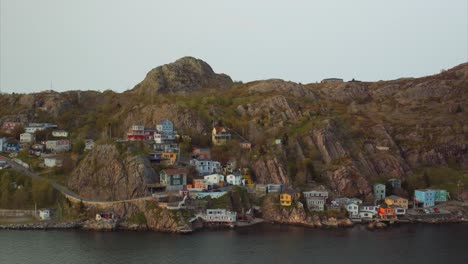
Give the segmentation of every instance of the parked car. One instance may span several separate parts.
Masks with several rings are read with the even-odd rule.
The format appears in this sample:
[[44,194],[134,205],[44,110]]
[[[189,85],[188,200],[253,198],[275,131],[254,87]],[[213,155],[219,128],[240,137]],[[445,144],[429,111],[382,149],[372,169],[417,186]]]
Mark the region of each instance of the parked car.
[[440,213],[440,210],[437,208],[435,208],[433,209],[435,213]]

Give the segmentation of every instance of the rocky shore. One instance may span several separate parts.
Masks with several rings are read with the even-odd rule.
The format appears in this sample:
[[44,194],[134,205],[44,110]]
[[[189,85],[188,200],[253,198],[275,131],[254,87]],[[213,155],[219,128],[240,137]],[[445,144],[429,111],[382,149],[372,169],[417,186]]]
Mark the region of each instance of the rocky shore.
[[52,230],[75,229],[81,229],[83,226],[83,222],[79,221],[72,221],[70,222],[41,222],[37,223],[19,224],[1,224],[0,226],[0,230]]
[[[84,221],[56,222],[45,222],[22,224],[0,224],[0,230],[60,230],[73,229],[89,231],[150,231],[185,234],[204,229],[210,229],[208,228],[204,228],[203,225],[195,226],[189,229],[166,230],[162,231],[149,228],[145,225],[131,224],[132,223],[114,221],[108,222],[103,221],[99,222],[92,220],[88,220]],[[420,219],[408,221],[396,221],[392,222],[372,221],[357,223],[353,223],[349,218],[339,219],[332,217],[331,217],[310,223],[303,222],[273,221],[257,221],[253,224],[245,225],[236,225],[237,228],[245,227],[263,223],[279,224],[308,227],[309,228],[347,228],[352,227],[355,225],[365,225],[370,230],[382,229],[397,226],[401,224],[437,224],[460,223],[467,223],[468,220],[464,219],[424,220]]]

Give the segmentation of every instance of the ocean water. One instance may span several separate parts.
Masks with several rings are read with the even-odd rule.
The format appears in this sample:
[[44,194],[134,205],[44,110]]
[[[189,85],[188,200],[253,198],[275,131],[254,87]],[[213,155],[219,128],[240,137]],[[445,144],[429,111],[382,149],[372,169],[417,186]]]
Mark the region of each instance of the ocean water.
[[262,224],[258,226],[231,230],[201,231],[189,235],[167,234],[152,232],[106,232],[64,231],[0,231],[0,263],[170,263],[218,263],[222,264],[235,263],[243,264],[258,263],[374,263],[416,263],[420,264],[437,263],[468,263],[468,224],[430,225],[403,225],[383,230],[369,231],[362,226],[346,229],[314,229],[298,227]]

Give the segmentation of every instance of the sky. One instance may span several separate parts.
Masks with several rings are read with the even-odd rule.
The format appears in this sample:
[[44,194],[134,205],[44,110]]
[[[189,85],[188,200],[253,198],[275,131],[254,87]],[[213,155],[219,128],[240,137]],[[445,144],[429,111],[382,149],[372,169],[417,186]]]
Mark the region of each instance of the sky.
[[304,83],[316,82],[329,77],[373,81],[430,75],[468,61],[468,0],[297,0],[235,0],[173,0],[169,1],[149,0],[0,0],[0,91],[22,93],[35,92],[52,88],[57,91],[74,90],[112,90],[120,92],[132,88],[143,79],[148,71],[157,66],[172,62],[183,56],[192,56],[208,62],[216,72],[229,74],[233,80],[246,82],[261,79],[278,78]]

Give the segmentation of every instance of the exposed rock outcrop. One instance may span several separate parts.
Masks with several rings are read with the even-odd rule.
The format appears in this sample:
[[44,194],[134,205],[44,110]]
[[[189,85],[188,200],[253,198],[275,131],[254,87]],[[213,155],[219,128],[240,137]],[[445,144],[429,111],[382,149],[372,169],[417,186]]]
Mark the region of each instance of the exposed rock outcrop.
[[148,72],[145,79],[134,87],[132,91],[142,94],[151,95],[169,93],[181,93],[195,91],[201,88],[219,88],[224,89],[229,88],[232,84],[231,78],[227,75],[214,73],[210,65],[203,61],[192,57],[184,57],[172,63],[157,67]]
[[70,177],[69,182],[69,186],[81,196],[86,198],[106,201],[130,199],[147,195],[145,188],[145,183],[151,183],[156,181],[156,176],[147,159],[140,156],[133,156],[130,151],[126,150],[121,154],[115,145],[97,145],[85,158],[74,171]]

